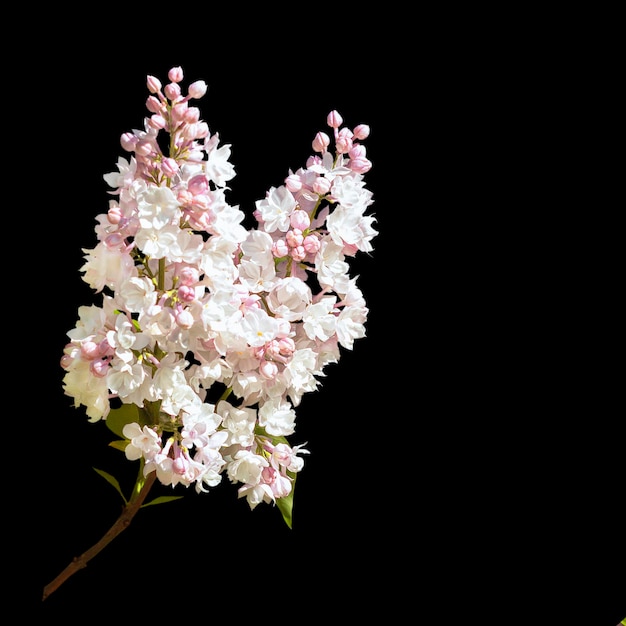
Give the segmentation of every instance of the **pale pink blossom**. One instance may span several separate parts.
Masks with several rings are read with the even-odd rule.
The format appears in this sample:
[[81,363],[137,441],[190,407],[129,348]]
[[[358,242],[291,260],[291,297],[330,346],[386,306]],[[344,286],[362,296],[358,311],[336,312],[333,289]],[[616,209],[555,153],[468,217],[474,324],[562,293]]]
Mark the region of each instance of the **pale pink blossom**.
[[281,398],[271,398],[261,405],[258,412],[259,424],[266,429],[267,434],[278,436],[288,436],[294,433],[295,427],[295,420],[296,416],[292,406]]
[[200,109],[188,103],[207,95],[207,82],[196,79],[184,92],[182,67],[171,67],[165,87],[155,76],[147,76],[144,127],[121,134],[120,145],[131,157],[118,159],[116,170],[103,175],[112,196],[107,211],[96,216],[95,247],[84,250],[83,279],[102,299],[102,306],[82,307],[61,359],[64,392],[85,409],[90,422],[106,419],[118,404],[133,405],[143,421],[124,424],[125,456],[130,461],[144,460],[144,476],[154,472],[161,483],[172,487],[193,485],[199,494],[207,491],[227,476],[252,509],[261,503],[275,503],[293,493],[293,474],[302,470],[307,449],[284,442],[296,432],[296,411],[304,394],[317,390],[326,366],[339,360],[342,349],[352,350],[355,340],[364,337],[368,311],[363,294],[350,272],[349,259],[358,252],[370,252],[376,232],[374,215],[368,214],[374,196],[365,186],[364,175],[373,167],[363,142],[370,134],[369,125],[359,124],[350,130],[336,109],[327,114],[326,122],[333,132],[316,132],[305,167],[289,171],[281,186],[270,186],[264,197],[253,204],[257,228],[244,227],[245,213],[227,201],[228,184],[235,176],[230,144],[220,145],[220,138],[201,117]]
[[312,301],[312,293],[310,287],[305,283],[299,279],[294,277],[286,277],[281,279],[273,286],[268,295],[267,300],[268,304],[273,314],[291,322],[301,319],[302,315],[306,308]]
[[295,193],[299,191],[302,187],[302,182],[298,175],[291,173],[285,180],[285,185],[290,192]]
[[260,482],[263,469],[269,466],[269,462],[262,456],[254,453],[248,450],[242,449],[235,454],[233,460],[227,464],[227,471],[229,479],[233,482],[240,482],[255,485]]
[[255,206],[264,231],[271,233],[278,229],[284,233],[289,229],[291,213],[296,209],[296,203],[293,194],[284,186],[276,188],[272,186],[264,199],[256,201]]
[[123,434],[126,439],[130,440],[125,449],[126,458],[130,460],[136,460],[142,457],[149,460],[161,451],[161,443],[160,436],[152,429],[146,425],[142,427],[136,423],[129,423],[124,426],[122,430]]

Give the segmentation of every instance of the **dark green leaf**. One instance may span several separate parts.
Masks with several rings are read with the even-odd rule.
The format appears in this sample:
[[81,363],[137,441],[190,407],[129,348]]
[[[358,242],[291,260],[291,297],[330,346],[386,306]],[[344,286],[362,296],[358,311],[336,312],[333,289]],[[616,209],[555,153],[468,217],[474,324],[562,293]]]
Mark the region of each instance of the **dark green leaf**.
[[124,438],[123,429],[125,425],[135,422],[141,425],[142,423],[137,405],[133,404],[124,404],[120,407],[115,409],[111,409],[106,418],[106,424],[112,432],[120,437]]
[[143,504],[140,508],[146,507],[152,505],[164,503],[180,499],[185,496],[162,496],[158,497],[151,501]]
[[126,448],[130,442],[127,440],[116,440],[111,442],[110,441],[109,446],[110,446],[121,451],[125,451]]
[[115,488],[118,492],[122,498],[125,504],[128,504],[128,502],[124,495],[122,491],[119,483],[117,479],[110,474],[102,470],[100,470],[94,467],[93,469]]

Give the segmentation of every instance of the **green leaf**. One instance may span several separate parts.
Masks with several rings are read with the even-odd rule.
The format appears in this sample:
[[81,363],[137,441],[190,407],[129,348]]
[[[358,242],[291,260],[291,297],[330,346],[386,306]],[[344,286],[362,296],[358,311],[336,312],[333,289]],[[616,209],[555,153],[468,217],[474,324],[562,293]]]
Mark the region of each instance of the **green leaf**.
[[145,402],[143,408],[138,411],[140,420],[138,423],[141,425],[155,424],[159,422],[160,410],[162,400],[158,400],[153,402]]
[[136,404],[124,404],[120,407],[115,409],[111,409],[105,420],[107,425],[112,432],[120,437],[125,438],[122,431],[125,425],[135,422],[141,425],[144,423]]
[[130,442],[127,440],[117,440],[110,442],[108,445],[112,447],[121,451],[125,451],[126,448]]
[[100,470],[94,467],[93,469],[115,488],[118,492],[122,498],[125,504],[128,504],[128,502],[124,495],[122,491],[119,483],[117,479],[110,474],[102,470]]
[[140,508],[143,508],[147,506],[164,503],[180,499],[185,496],[162,496],[158,497],[151,501],[143,504]]
[[288,496],[276,499],[276,504],[281,513],[284,520],[288,527],[292,530],[293,504],[296,480],[295,479],[295,474],[288,472],[288,473],[292,478],[292,489]]

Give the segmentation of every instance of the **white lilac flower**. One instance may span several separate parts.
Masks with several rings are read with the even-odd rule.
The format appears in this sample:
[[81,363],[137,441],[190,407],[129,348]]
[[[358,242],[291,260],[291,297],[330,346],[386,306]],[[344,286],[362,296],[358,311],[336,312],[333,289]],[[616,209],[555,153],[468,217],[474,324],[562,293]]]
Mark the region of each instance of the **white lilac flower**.
[[268,467],[269,463],[265,457],[254,453],[248,450],[242,449],[235,454],[234,458],[227,466],[227,471],[229,479],[233,482],[241,482],[250,485],[257,485],[260,481],[263,468]]
[[262,502],[276,502],[293,491],[290,473],[302,470],[304,449],[286,444],[283,439],[296,433],[296,411],[303,394],[317,390],[326,365],[339,361],[341,349],[352,350],[355,340],[364,337],[368,308],[347,261],[359,251],[371,252],[375,218],[366,213],[374,199],[362,176],[372,165],[361,142],[370,134],[367,125],[348,128],[335,110],[326,119],[333,132],[317,132],[305,168],[289,169],[283,185],[273,186],[253,205],[257,228],[245,228],[243,211],[227,202],[228,183],[235,177],[230,144],[220,145],[219,133],[211,134],[198,109],[187,102],[206,93],[206,82],[194,81],[183,94],[183,68],[171,68],[166,85],[155,77],[147,76],[149,114],[143,128],[122,134],[121,144],[130,156],[117,159],[117,170],[103,175],[112,196],[107,211],[96,216],[96,246],[83,252],[82,278],[102,299],[102,306],[81,306],[61,360],[64,392],[85,409],[91,422],[108,418],[112,400],[137,407],[143,420],[123,426],[128,460],[144,459],[144,476],[154,473],[162,484],[191,486],[201,493],[220,483],[223,473],[240,486],[239,497],[245,497],[252,509]]
[[125,454],[128,460],[136,460],[142,457],[149,460],[161,451],[160,438],[156,431],[146,425],[142,427],[136,423],[129,423],[124,426],[122,431],[124,436],[130,440],[125,449]]
[[277,281],[269,292],[267,299],[268,305],[274,315],[292,322],[299,320],[306,308],[312,301],[312,293],[310,287],[304,282],[298,278],[292,277],[286,277]]
[[347,349],[353,349],[354,340],[365,337],[365,328],[364,324],[367,316],[365,309],[358,307],[347,306],[342,309],[337,318],[336,327],[337,338],[340,344]]
[[235,444],[246,447],[252,445],[254,438],[254,429],[257,417],[256,410],[249,408],[238,408],[225,401],[221,401],[217,407],[217,412],[222,416],[223,420],[222,424],[228,435],[225,445],[231,445]]
[[85,261],[80,271],[84,273],[83,280],[93,289],[97,292],[102,291],[105,286],[115,289],[117,285],[135,275],[136,269],[132,257],[126,252],[117,248],[111,248],[101,241],[91,250],[83,249]]
[[267,401],[263,402],[258,411],[259,425],[265,428],[266,432],[271,435],[280,436],[287,436],[293,434],[295,430],[295,412],[290,404],[282,400],[282,398],[274,398]]
[[235,177],[235,171],[233,166],[229,161],[231,153],[231,145],[225,144],[218,148],[219,140],[219,134],[217,133],[205,142],[204,147],[207,154],[207,159],[204,166],[206,174],[218,187],[225,187],[226,183]]
[[285,186],[281,186],[277,188],[271,187],[264,199],[256,201],[255,205],[261,221],[263,229],[268,233],[272,233],[278,229],[282,232],[287,232],[290,226],[290,216],[292,212],[296,207],[296,202],[292,193]]
[[302,317],[304,330],[310,339],[318,339],[322,341],[326,341],[335,333],[337,324],[337,319],[334,313],[334,308],[336,300],[336,296],[325,296],[315,303],[308,305],[305,310]]
[[156,303],[157,294],[155,290],[154,283],[146,277],[132,277],[127,280],[122,282],[117,292],[117,294],[122,301],[126,310],[132,313],[139,313],[146,309],[148,309]]

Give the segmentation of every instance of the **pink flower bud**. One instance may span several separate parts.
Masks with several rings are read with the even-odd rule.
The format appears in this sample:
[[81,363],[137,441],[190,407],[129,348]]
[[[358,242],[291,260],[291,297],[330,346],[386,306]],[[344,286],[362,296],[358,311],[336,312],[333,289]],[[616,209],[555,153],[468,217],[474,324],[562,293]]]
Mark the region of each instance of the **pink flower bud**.
[[145,157],[149,156],[153,150],[153,145],[148,141],[143,139],[138,141],[135,147],[135,151],[137,155]]
[[204,174],[199,174],[189,179],[187,186],[188,191],[192,193],[193,195],[204,194],[208,191],[209,187],[209,182],[207,178]]
[[188,329],[192,327],[194,323],[194,319],[192,314],[186,309],[181,309],[176,312],[175,315],[176,324],[180,327],[184,329]]
[[188,93],[190,98],[198,99],[204,96],[207,90],[207,86],[205,82],[200,80],[194,82],[190,85],[188,89]]
[[152,93],[156,93],[160,91],[162,85],[158,78],[153,76],[149,75],[147,77],[147,86],[148,90]]
[[177,198],[180,204],[185,205],[190,205],[193,201],[193,194],[186,190],[182,189],[178,191]]
[[303,260],[306,256],[306,251],[302,245],[299,245],[290,249],[290,255],[294,261],[299,262]]
[[181,285],[178,290],[177,293],[180,300],[187,303],[193,301],[195,298],[195,290],[193,287],[185,285]]
[[365,157],[366,155],[366,147],[360,144],[355,144],[351,150],[349,152],[349,157],[352,158]]
[[328,114],[327,119],[327,125],[335,129],[340,127],[343,122],[343,118],[335,109]]
[[292,229],[287,232],[285,237],[288,245],[291,247],[295,247],[301,245],[303,241],[303,237],[301,231],[297,229]]
[[321,244],[317,236],[313,235],[309,235],[304,238],[302,245],[305,250],[308,254],[315,254],[320,250]]
[[120,142],[123,149],[129,152],[134,151],[135,146],[138,140],[136,136],[132,133],[128,132],[121,135]]
[[354,159],[350,159],[348,163],[349,169],[355,172],[360,174],[364,174],[370,170],[373,164],[369,160],[364,157],[358,157]]
[[121,209],[118,204],[110,207],[107,213],[107,219],[110,223],[114,225],[119,223],[122,217]]
[[175,83],[182,81],[184,77],[182,68],[180,66],[176,66],[169,70],[168,75],[169,80]]
[[196,267],[190,266],[186,266],[181,269],[179,273],[179,277],[181,284],[188,286],[194,285],[198,282],[199,278],[199,271]]
[[169,100],[174,101],[181,96],[181,90],[180,86],[176,83],[168,83],[165,87],[164,92],[166,96]]
[[352,133],[349,129],[344,128],[339,132],[335,143],[336,149],[338,153],[347,153],[351,150],[353,146]]
[[266,353],[270,358],[274,358],[280,355],[280,352],[278,340],[274,339],[266,343],[264,347]]
[[185,123],[192,124],[198,122],[200,118],[200,110],[196,107],[188,107],[187,111],[186,111],[183,119]]
[[318,176],[312,184],[312,188],[314,192],[320,195],[325,195],[330,190],[331,184],[330,180],[322,176]]
[[153,128],[157,130],[161,130],[166,129],[167,123],[164,117],[160,115],[156,114],[151,116],[148,123]]
[[197,132],[197,124],[187,124],[183,126],[180,132],[181,137],[188,141],[194,141],[196,137]]
[[274,379],[278,373],[278,367],[273,361],[262,360],[259,366],[259,372],[265,379],[270,380]]
[[290,192],[295,193],[299,191],[302,187],[302,182],[299,176],[295,174],[290,174],[285,180],[285,185]]
[[281,258],[287,256],[289,252],[289,249],[286,243],[283,239],[279,239],[273,243],[272,248],[272,254],[277,258]]
[[172,119],[176,121],[181,121],[184,117],[188,108],[187,102],[180,102],[173,106],[171,110]]
[[353,145],[351,139],[347,137],[339,137],[336,142],[336,151],[341,154],[349,152]]
[[282,498],[287,496],[291,493],[292,489],[292,485],[291,481],[288,476],[276,472],[275,480],[270,484],[272,492],[276,498]]
[[98,359],[90,362],[90,370],[91,374],[98,378],[103,378],[107,375],[109,366],[109,362],[106,360]]
[[152,113],[161,113],[161,103],[159,99],[154,96],[149,96],[146,101],[146,108]]
[[111,346],[106,338],[105,338],[97,345],[99,345],[99,349],[100,355],[101,357],[113,355],[114,354],[114,350]]
[[353,133],[347,128],[342,128],[338,133],[338,137],[343,138],[347,138],[352,140],[353,136]]
[[347,166],[354,172],[363,174],[370,170],[372,165],[370,161],[366,157],[366,150],[364,146],[357,144],[349,152],[350,160]]
[[207,122],[199,122],[190,126],[195,127],[194,139],[201,139],[209,136],[209,128]]
[[161,169],[164,174],[169,178],[171,178],[177,174],[180,168],[178,163],[174,158],[167,157],[162,160],[161,165]]
[[270,485],[276,480],[277,470],[270,466],[268,466],[263,468],[261,475],[262,482]]
[[314,151],[324,153],[326,149],[330,143],[330,138],[326,133],[322,132],[318,132],[313,140],[312,145]]
[[370,132],[370,127],[364,124],[360,124],[354,128],[354,137],[359,140],[365,139],[369,136]]
[[88,360],[92,360],[100,356],[98,344],[92,341],[84,341],[81,345],[80,349],[82,357]]
[[289,337],[283,337],[279,341],[280,354],[284,356],[290,356],[294,353],[296,348],[295,343],[293,339]]
[[310,225],[311,221],[309,216],[307,212],[301,209],[296,209],[291,213],[290,218],[290,225],[295,229],[302,231],[306,230]]

